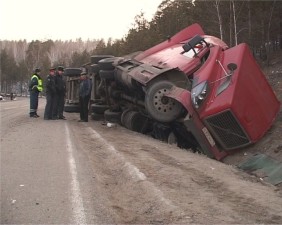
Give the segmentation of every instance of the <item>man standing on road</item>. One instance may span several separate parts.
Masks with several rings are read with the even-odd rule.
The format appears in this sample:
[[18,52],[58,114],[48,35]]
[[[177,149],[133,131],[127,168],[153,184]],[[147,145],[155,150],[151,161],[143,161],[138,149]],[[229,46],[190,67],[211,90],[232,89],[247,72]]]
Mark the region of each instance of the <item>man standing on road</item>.
[[40,116],[37,113],[38,105],[38,101],[39,93],[43,91],[43,83],[41,78],[40,75],[41,70],[38,68],[37,67],[34,71],[34,73],[31,78],[30,85],[29,83],[30,99],[30,117],[37,118]]
[[54,80],[55,80],[56,92],[54,103],[53,115],[53,119],[61,119],[65,120],[65,118],[63,114],[65,101],[66,85],[64,79],[63,80],[64,67],[60,66],[57,69],[57,73]]
[[80,78],[81,80],[79,92],[79,104],[80,114],[80,118],[79,122],[88,122],[88,107],[90,99],[92,86],[92,83],[88,76],[86,72],[82,72]]
[[55,81],[54,79],[55,75],[55,68],[50,68],[49,73],[49,74],[47,77],[45,86],[46,92],[46,103],[44,115],[44,120],[48,120],[53,119],[52,116],[53,108],[54,104],[54,100],[56,92]]

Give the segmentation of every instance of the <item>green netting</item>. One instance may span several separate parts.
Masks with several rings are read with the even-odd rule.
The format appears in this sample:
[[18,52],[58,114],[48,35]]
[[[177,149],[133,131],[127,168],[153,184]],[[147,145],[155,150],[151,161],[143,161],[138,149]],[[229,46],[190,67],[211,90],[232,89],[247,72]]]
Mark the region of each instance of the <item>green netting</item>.
[[272,184],[276,185],[282,182],[282,163],[266,155],[262,154],[256,154],[238,165],[239,168],[249,173],[254,173],[259,171],[261,175],[263,173],[264,175],[264,180]]

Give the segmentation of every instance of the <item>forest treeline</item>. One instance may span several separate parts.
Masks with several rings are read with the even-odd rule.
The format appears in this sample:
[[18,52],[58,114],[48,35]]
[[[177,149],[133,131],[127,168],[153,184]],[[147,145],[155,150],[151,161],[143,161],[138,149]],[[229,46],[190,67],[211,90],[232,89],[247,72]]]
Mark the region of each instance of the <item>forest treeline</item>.
[[281,16],[282,8],[282,1],[276,0],[259,1],[251,0],[240,1],[236,0],[164,0],[159,6],[154,16],[150,22],[146,20],[142,11],[135,18],[132,22],[132,26],[122,39],[90,39],[86,41],[82,41],[81,39],[65,41],[61,40],[49,40],[45,41],[35,40],[28,42],[25,40],[16,41],[4,40],[0,40],[1,56],[1,88],[0,92],[16,92],[20,94],[26,92],[26,87],[32,72],[35,67],[40,67],[43,72],[43,80],[48,73],[48,69],[52,66],[62,65],[66,67],[80,67],[84,64],[90,62],[90,55],[104,54],[117,56],[121,56],[136,51],[142,51],[164,40],[173,35],[182,29],[194,23],[199,23],[202,27],[206,34],[212,35],[220,38],[224,41],[231,47],[243,42],[248,43],[254,54],[264,60],[271,58],[272,52],[277,49],[282,49],[282,20]]

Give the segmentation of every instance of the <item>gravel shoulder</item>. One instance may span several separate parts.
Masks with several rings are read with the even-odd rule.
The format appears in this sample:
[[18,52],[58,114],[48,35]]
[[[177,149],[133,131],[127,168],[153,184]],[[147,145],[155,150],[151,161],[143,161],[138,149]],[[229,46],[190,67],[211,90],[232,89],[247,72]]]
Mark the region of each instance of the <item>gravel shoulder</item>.
[[98,121],[92,121],[86,124],[77,123],[75,119],[76,114],[66,115],[73,118],[72,127],[75,140],[82,136],[84,141],[82,150],[88,157],[92,164],[95,176],[99,181],[108,205],[115,213],[116,223],[128,223],[132,224],[145,223],[245,223],[282,223],[282,193],[278,188],[262,181],[258,178],[247,174],[230,165],[175,147],[119,126],[109,128]]

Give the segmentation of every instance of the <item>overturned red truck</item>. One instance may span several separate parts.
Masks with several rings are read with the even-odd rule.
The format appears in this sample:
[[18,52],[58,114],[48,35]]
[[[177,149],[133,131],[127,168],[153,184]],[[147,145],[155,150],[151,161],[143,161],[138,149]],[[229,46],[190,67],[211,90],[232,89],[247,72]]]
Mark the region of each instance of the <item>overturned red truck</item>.
[[85,68],[92,76],[94,90],[93,95],[92,114],[103,114],[107,120],[119,122],[124,126],[132,130],[150,135],[156,138],[173,142],[182,148],[193,149],[219,161],[235,150],[249,145],[260,140],[274,122],[280,108],[280,103],[254,58],[246,43],[230,48],[221,40],[215,37],[206,35],[198,24],[193,24],[165,41],[147,50],[122,57],[105,56],[101,55],[92,56],[92,65]]

